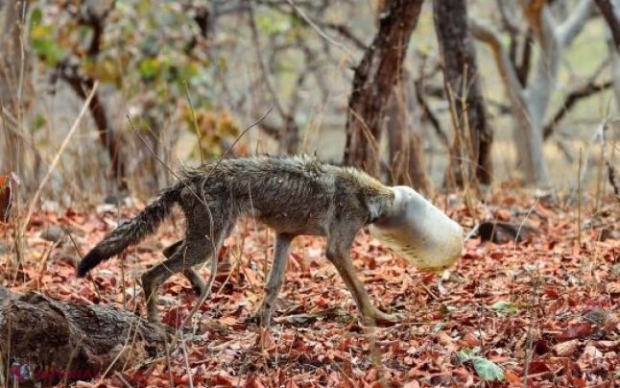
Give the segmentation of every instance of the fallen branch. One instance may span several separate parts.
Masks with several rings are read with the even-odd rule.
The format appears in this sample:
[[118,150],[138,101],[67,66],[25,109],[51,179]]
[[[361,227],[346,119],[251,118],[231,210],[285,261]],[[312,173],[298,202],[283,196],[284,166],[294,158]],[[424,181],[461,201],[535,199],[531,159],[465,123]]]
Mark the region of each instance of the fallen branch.
[[0,288],[0,354],[8,371],[1,371],[2,375],[21,382],[28,380],[44,386],[80,379],[86,379],[103,376],[109,371],[122,370],[128,360],[134,365],[141,360],[163,354],[167,336],[162,330],[128,311],[116,309],[101,305],[78,305],[57,301],[36,292],[30,292],[24,295],[16,294],[6,289]]

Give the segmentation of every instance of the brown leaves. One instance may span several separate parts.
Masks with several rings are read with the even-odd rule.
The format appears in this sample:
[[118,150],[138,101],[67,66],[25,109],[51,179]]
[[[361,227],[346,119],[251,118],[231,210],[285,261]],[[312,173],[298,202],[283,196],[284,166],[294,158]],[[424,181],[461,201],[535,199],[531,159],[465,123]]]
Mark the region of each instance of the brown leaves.
[[590,323],[577,323],[568,326],[561,334],[556,337],[558,341],[563,341],[575,339],[583,339],[593,334],[594,332],[594,325]]
[[[583,234],[581,246],[576,243],[576,213],[543,207],[537,201],[513,194],[492,196],[492,200],[471,212],[464,207],[450,212],[467,229],[475,223],[471,214],[479,214],[490,221],[521,225],[527,213],[527,223],[538,231],[521,244],[513,238],[501,245],[474,239],[467,241],[463,256],[454,267],[438,275],[421,274],[362,232],[351,251],[360,277],[376,306],[386,312],[405,314],[405,321],[393,327],[370,330],[360,327],[356,307],[335,269],[324,257],[324,239],[307,237],[296,238],[288,267],[284,286],[275,304],[275,327],[264,331],[248,321],[260,304],[273,250],[273,235],[251,223],[240,224],[236,233],[227,240],[219,258],[222,271],[217,275],[212,298],[206,301],[192,321],[192,333],[166,355],[145,365],[129,364],[123,374],[108,377],[98,386],[188,386],[191,378],[194,386],[249,387],[381,387],[384,381],[389,386],[422,387],[483,386],[481,376],[491,364],[503,369],[503,381],[487,382],[489,386],[515,387],[592,386],[617,379],[620,368],[620,322],[616,316],[620,287],[620,240],[598,241],[598,228]],[[23,269],[24,281],[8,275],[4,283],[15,290],[38,289],[60,299],[115,305],[144,315],[144,299],[138,275],[162,258],[161,250],[181,237],[171,221],[156,235],[114,259],[101,264],[93,273],[93,282],[75,279],[73,262],[65,258],[86,251],[122,218],[130,217],[136,210],[119,214],[109,209],[100,213],[74,211],[34,214],[26,237]],[[177,328],[198,301],[184,276],[173,276],[160,290],[162,317],[166,324]],[[51,226],[69,231],[79,253],[68,238],[49,242],[39,236]],[[0,253],[0,274],[6,273],[11,252]],[[480,373],[471,361],[462,362],[457,355],[464,351],[474,354]],[[619,221],[617,212],[607,211],[602,226]],[[11,240],[11,231],[0,229],[0,239]],[[209,265],[198,270],[204,278],[209,275]]]

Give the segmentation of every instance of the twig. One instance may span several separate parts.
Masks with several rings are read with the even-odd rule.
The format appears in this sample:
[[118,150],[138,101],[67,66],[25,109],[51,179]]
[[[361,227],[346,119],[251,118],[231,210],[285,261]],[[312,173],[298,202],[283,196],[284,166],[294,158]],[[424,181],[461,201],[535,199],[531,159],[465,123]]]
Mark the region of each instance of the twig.
[[334,23],[328,23],[324,26],[334,30],[350,41],[358,48],[365,51],[368,47],[362,40],[353,34],[353,33],[346,25]]
[[351,59],[352,55],[342,43],[336,41],[323,32],[298,6],[291,0],[286,0],[300,17],[318,33],[320,37],[321,37],[328,42],[337,47],[343,50],[347,55]]
[[577,203],[578,201],[577,210],[577,226],[578,242],[578,246],[580,249],[582,240],[581,223],[582,214],[581,210],[582,206],[582,181],[581,177],[583,161],[582,156],[582,150],[580,147],[579,152],[578,177],[577,196],[578,194]]
[[573,107],[580,100],[591,96],[595,94],[606,90],[612,86],[613,82],[611,80],[603,83],[596,84],[592,81],[578,89],[571,92],[568,95],[561,106],[548,124],[544,127],[543,136],[545,140],[550,136],[551,136],[556,126]]
[[84,103],[78,115],[51,163],[49,168],[46,174],[41,181],[29,204],[28,211],[23,223],[22,228],[20,232],[23,237],[24,234],[34,211],[35,206],[40,196],[43,189],[50,177],[52,172],[58,163],[61,155],[68,145],[71,138],[79,127],[78,126],[87,111],[91,101],[95,94],[98,87],[98,81],[95,81],[94,85]]
[[424,95],[424,89],[421,84],[421,79],[417,79],[419,80],[414,81],[414,86],[416,90],[416,99],[423,111],[423,118],[427,119],[430,123],[440,141],[446,148],[450,149],[450,144],[448,136],[443,129],[439,121],[430,107],[430,106]]

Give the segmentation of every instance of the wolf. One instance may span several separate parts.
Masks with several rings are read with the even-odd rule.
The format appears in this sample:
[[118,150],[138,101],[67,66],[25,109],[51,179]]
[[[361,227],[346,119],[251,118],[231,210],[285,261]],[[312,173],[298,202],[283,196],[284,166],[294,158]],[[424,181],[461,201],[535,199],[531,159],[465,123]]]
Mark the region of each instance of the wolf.
[[[122,224],[109,234],[82,259],[77,268],[77,277],[83,277],[101,262],[107,260],[152,234],[170,213],[174,205],[178,204],[185,216],[186,228],[185,238],[164,249],[165,260],[144,273],[141,279],[147,302],[147,317],[150,322],[159,323],[157,308],[157,289],[173,274],[182,272],[197,294],[210,293],[217,270],[217,254],[223,242],[231,233],[237,221],[242,217],[252,217],[275,231],[273,261],[265,288],[265,294],[257,317],[262,326],[267,327],[271,324],[273,305],[283,284],[288,253],[293,239],[301,235],[323,236],[327,239],[325,256],[334,265],[353,298],[364,326],[391,325],[402,321],[402,315],[385,313],[374,306],[357,275],[349,253],[356,236],[361,229],[373,223],[382,234],[377,234],[403,254],[419,259],[429,239],[412,229],[421,196],[409,187],[389,187],[359,169],[332,165],[307,156],[269,156],[263,155],[210,162],[193,169],[184,169],[178,182],[160,192],[159,196],[134,218]],[[454,262],[462,247],[456,237],[453,244],[438,257],[414,264],[423,269],[434,270],[446,268]],[[206,283],[193,267],[210,259],[210,278]],[[409,228],[414,232],[402,231],[403,227]]]

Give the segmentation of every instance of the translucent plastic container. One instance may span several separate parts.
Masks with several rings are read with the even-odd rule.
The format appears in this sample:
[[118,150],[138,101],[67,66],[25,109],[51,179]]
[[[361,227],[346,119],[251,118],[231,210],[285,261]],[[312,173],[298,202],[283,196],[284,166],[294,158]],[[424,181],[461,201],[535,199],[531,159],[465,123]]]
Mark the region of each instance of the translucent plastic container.
[[464,243],[464,233],[462,227],[412,188],[405,186],[396,186],[391,188],[396,195],[393,207],[382,217],[369,227],[371,234],[419,270],[423,271],[438,272],[450,267],[461,255]]

